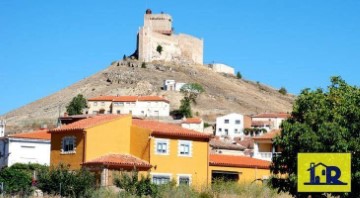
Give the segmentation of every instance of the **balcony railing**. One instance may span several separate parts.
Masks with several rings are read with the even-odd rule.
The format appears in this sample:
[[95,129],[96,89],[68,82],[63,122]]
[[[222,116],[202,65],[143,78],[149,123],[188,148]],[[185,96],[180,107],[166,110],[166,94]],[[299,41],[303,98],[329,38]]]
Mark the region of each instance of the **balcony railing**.
[[255,154],[254,155],[255,158],[264,160],[271,161],[273,157],[279,156],[282,153],[280,152],[259,152]]

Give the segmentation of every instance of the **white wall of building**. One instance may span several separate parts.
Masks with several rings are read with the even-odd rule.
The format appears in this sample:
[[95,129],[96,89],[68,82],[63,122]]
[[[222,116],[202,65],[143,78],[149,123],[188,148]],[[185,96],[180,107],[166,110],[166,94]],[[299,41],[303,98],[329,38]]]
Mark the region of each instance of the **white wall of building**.
[[286,119],[287,118],[257,118],[253,117],[252,120],[253,121],[259,121],[266,122],[270,122],[270,128],[269,128],[270,130],[275,129],[279,129],[282,122],[282,121]]
[[194,130],[200,132],[204,132],[204,125],[203,121],[200,123],[183,123],[180,125],[184,128],[191,129],[189,130]]
[[10,166],[16,163],[37,163],[46,165],[50,165],[50,140],[29,139],[25,138],[4,138],[0,140],[0,148],[1,152],[0,165],[2,167],[6,166]]
[[214,64],[209,64],[209,68],[210,68],[214,71],[220,73],[225,73],[235,75],[235,71],[234,68],[231,67],[227,65],[219,63],[212,63]]
[[5,135],[5,131],[6,121],[4,120],[0,120],[0,137],[4,137]]
[[244,131],[243,133],[244,127],[244,116],[240,114],[234,113],[232,113],[221,117],[217,117],[216,122],[216,130],[215,134],[218,136],[223,137],[228,137],[231,139],[233,139],[235,137],[240,137],[244,136]]

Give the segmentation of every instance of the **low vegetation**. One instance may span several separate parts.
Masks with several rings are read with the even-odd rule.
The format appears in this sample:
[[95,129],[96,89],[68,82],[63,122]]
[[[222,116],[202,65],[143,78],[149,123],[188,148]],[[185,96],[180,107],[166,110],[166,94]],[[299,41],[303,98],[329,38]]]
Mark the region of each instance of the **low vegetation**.
[[81,114],[83,113],[83,109],[87,108],[87,101],[82,94],[79,94],[75,97],[74,97],[66,107],[66,110],[69,115],[76,115]]

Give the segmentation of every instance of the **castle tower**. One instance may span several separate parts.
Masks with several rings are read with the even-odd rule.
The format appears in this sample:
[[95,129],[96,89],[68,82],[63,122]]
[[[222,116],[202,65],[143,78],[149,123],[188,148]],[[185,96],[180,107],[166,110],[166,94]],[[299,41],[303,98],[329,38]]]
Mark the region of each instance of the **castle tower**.
[[4,137],[5,135],[5,131],[6,121],[4,120],[0,120],[0,137]]
[[172,26],[172,17],[168,14],[163,13],[157,14],[153,14],[151,10],[147,8],[144,18],[144,26],[140,28],[138,33],[137,48],[136,53],[138,60],[145,62],[150,62],[155,60],[168,61],[177,61],[193,63],[199,64],[203,64],[203,40],[190,35],[182,34],[174,34]]
[[149,28],[151,31],[166,35],[171,35],[172,33],[172,18],[170,15],[162,13],[160,14],[152,14],[152,11],[149,9],[147,9],[145,14],[144,17],[144,28]]

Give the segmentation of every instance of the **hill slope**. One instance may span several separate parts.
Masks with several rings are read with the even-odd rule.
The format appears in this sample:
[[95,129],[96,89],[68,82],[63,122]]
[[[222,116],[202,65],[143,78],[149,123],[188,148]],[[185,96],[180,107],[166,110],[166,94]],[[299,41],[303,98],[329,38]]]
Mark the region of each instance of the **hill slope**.
[[46,97],[9,112],[5,115],[9,124],[15,124],[20,125],[30,120],[49,119],[55,120],[59,114],[63,114],[66,106],[73,97],[80,93],[87,98],[102,95],[162,95],[171,101],[171,109],[176,109],[180,105],[179,100],[183,97],[179,92],[169,91],[162,91],[163,80],[168,79],[173,79],[179,82],[183,82],[187,83],[194,82],[200,83],[205,88],[206,92],[199,97],[198,104],[192,109],[208,121],[214,121],[215,115],[224,114],[230,112],[237,112],[245,114],[254,114],[262,112],[286,112],[290,111],[294,100],[294,95],[283,95],[273,88],[260,84],[238,79],[232,76],[216,73],[204,66],[200,65],[179,64],[171,63],[155,62],[146,64],[146,68],[141,68],[141,63],[133,60],[115,62],[104,70]]

